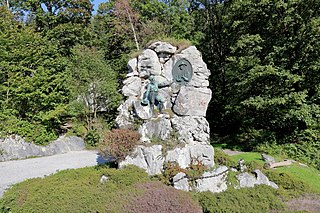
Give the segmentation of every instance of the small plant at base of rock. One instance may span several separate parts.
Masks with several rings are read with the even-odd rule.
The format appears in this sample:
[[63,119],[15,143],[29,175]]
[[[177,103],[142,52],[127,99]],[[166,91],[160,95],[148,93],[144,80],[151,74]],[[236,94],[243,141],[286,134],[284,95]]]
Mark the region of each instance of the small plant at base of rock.
[[181,172],[185,172],[184,169],[181,168],[177,162],[166,162],[163,167],[164,169],[162,175],[160,177],[160,181],[166,184],[167,185],[172,185],[173,179],[174,176]]
[[188,178],[192,181],[202,176],[205,171],[208,171],[208,166],[204,165],[204,163],[200,160],[197,158],[193,158],[191,162],[187,168],[186,167],[185,172]]
[[118,162],[125,159],[126,156],[130,154],[139,143],[140,138],[140,134],[136,131],[125,129],[113,129],[113,130],[105,132],[105,133],[101,142],[100,141],[99,150],[100,154],[104,157],[109,157],[111,156],[115,158]]

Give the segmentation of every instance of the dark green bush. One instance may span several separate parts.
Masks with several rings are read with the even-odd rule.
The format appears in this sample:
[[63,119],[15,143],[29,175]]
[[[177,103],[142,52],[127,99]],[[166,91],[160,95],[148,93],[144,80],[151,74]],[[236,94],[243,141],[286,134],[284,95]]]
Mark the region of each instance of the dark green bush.
[[[44,178],[30,179],[15,185],[6,192],[0,202],[0,212],[8,213],[10,212],[14,213],[18,212],[53,213],[96,212],[109,212],[120,213],[127,212],[126,207],[132,200],[135,197],[141,194],[142,190],[135,187],[135,183],[143,183],[150,180],[148,176],[143,170],[133,166],[129,166],[121,170],[97,167],[92,167],[62,171]],[[103,174],[109,177],[108,181],[104,184],[100,183],[101,174]]]
[[254,188],[231,189],[231,188],[224,192],[214,194],[210,192],[202,192],[195,195],[203,209],[203,212],[207,213],[230,212],[244,212],[248,213],[255,212],[259,212],[282,211],[285,209],[284,204],[277,198],[276,194],[276,190],[268,186],[261,185]]
[[235,167],[237,166],[237,162],[231,158],[226,154],[224,153],[222,149],[216,148],[215,149],[215,153],[214,158],[215,164],[228,166],[229,167]]
[[278,191],[279,195],[285,200],[296,197],[312,190],[310,188],[305,182],[296,179],[289,174],[284,172],[273,171],[269,170],[265,170],[265,174],[268,176],[269,180],[275,182],[280,188]]

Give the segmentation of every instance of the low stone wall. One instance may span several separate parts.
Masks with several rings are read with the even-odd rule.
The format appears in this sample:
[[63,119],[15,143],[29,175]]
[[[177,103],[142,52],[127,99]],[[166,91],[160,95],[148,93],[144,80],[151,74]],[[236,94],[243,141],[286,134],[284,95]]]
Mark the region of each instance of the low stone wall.
[[0,139],[0,162],[5,161],[17,159],[21,159],[38,156],[46,156],[65,153],[71,151],[77,151],[85,149],[85,144],[83,139],[79,137],[74,136],[68,137],[62,136],[48,145],[46,146],[40,146],[27,142],[19,136],[15,135],[12,135],[4,139]]

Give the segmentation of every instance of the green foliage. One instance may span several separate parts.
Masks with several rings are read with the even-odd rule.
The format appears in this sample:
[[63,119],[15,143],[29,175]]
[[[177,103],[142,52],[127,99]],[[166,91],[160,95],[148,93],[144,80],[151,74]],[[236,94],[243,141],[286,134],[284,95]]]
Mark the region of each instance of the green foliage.
[[265,174],[268,176],[269,180],[275,182],[280,188],[278,192],[282,198],[287,200],[291,198],[297,197],[307,192],[310,192],[311,190],[310,188],[305,182],[298,179],[286,172],[276,171],[265,171]]
[[[31,179],[15,185],[5,193],[3,198],[0,201],[0,211],[3,212],[120,212],[127,212],[126,207],[132,200],[136,196],[141,194],[141,190],[134,187],[135,183],[142,183],[149,180],[148,175],[142,170],[136,167],[131,166],[120,170],[98,167],[92,167],[80,169],[63,171],[45,178],[41,178]],[[109,176],[109,180],[103,184],[99,183],[102,174]]]
[[[66,81],[68,74],[65,72],[66,60],[58,53],[57,46],[28,27],[21,26],[8,11],[9,16],[0,16],[0,26],[1,30],[0,37],[0,44],[1,48],[0,59],[0,64],[1,70],[0,79],[1,83],[0,90],[1,119],[2,135],[11,134],[20,134],[39,144],[43,144],[53,139],[57,136],[57,131],[65,113],[65,104],[69,99],[69,90]],[[0,10],[4,10],[1,6]]]
[[216,148],[215,149],[215,153],[214,158],[215,164],[220,165],[224,165],[228,167],[236,167],[237,163],[237,161],[232,158],[228,155],[223,152],[222,149]]
[[253,188],[233,189],[231,188],[226,191],[219,193],[214,194],[210,192],[202,192],[195,195],[203,209],[203,212],[207,213],[214,212],[261,212],[280,211],[284,211],[285,209],[284,205],[276,195],[276,190],[268,186],[262,185]]
[[99,131],[96,126],[100,123],[99,119],[103,118],[109,124],[109,128],[112,127],[115,116],[114,112],[118,106],[120,101],[122,98],[118,91],[118,86],[117,75],[104,60],[102,54],[96,49],[83,46],[77,46],[72,50],[73,55],[70,59],[70,64],[68,68],[70,75],[70,86],[74,100],[78,100],[70,103],[70,114],[77,117],[78,119],[86,121],[86,128],[91,138],[93,137],[90,131]]
[[140,139],[140,134],[136,131],[125,129],[113,129],[113,130],[105,132],[104,136],[100,144],[99,145],[99,151],[102,156],[106,157],[110,157],[110,156],[114,157],[117,161],[124,160],[126,156],[130,154],[139,143]]

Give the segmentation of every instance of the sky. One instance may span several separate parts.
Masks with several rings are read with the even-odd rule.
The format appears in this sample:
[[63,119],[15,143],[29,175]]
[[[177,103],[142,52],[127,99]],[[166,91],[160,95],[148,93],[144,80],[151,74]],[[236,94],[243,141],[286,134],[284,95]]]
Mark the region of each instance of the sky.
[[98,8],[98,5],[103,2],[107,2],[109,0],[93,0],[92,2],[94,5],[94,12],[95,14]]

